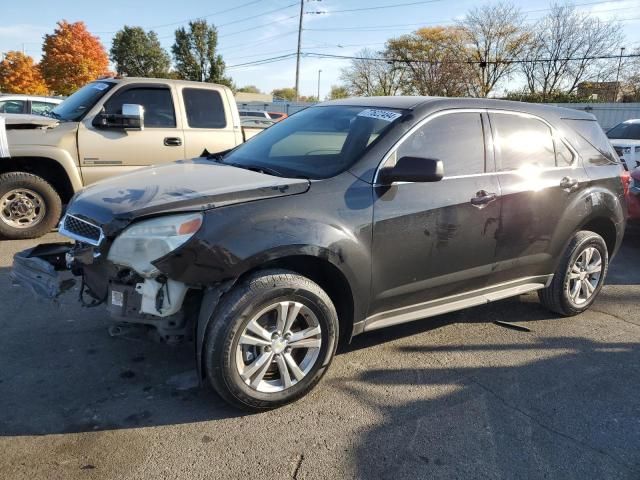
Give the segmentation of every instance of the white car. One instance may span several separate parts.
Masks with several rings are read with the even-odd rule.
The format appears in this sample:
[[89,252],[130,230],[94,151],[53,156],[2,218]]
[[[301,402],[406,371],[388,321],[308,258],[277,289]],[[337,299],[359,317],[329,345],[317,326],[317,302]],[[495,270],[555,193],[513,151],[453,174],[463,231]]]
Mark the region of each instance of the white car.
[[268,112],[259,110],[244,110],[240,109],[239,113],[241,120],[243,120],[247,118],[258,118],[262,119],[273,120],[272,119]]
[[29,95],[11,94],[0,94],[0,114],[26,114],[45,115],[64,100],[61,98]]
[[608,131],[607,135],[627,170],[631,171],[640,166],[640,119],[630,119],[617,125]]

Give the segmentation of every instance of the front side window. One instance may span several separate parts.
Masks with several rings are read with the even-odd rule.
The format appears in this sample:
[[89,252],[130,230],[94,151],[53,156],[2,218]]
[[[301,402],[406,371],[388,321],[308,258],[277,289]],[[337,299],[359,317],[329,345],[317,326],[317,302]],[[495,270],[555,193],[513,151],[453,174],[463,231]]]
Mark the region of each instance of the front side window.
[[144,87],[140,88],[130,88],[116,94],[105,103],[104,108],[106,114],[121,114],[123,104],[136,104],[141,105],[144,109],[144,124],[145,128],[176,128],[176,122],[175,111],[170,88],[155,88]]
[[403,114],[401,110],[336,105],[332,106],[308,108],[290,117],[284,122],[277,123],[238,147],[224,157],[221,162],[245,168],[259,169],[283,176],[301,176],[306,178],[317,179],[332,177],[346,170],[362,157],[375,142],[389,131]]
[[494,142],[498,159],[498,171],[510,171],[529,166],[544,168],[554,167],[556,164],[553,137],[550,127],[541,121],[533,118],[510,114],[492,113],[490,117],[494,135]]
[[49,102],[35,101],[31,101],[31,110],[32,114],[41,115],[45,115],[53,109],[57,105]]
[[11,113],[16,114],[25,113],[26,108],[26,102],[21,100],[5,100],[0,102],[0,113]]
[[442,161],[444,166],[444,173],[445,177],[485,173],[485,151],[483,127],[480,113],[452,113],[437,117],[429,121],[408,137],[399,147],[397,153],[397,159],[406,156],[428,158]]
[[221,96],[218,91],[206,89],[186,88],[182,90],[188,125],[190,128],[222,128],[226,127],[225,111]]

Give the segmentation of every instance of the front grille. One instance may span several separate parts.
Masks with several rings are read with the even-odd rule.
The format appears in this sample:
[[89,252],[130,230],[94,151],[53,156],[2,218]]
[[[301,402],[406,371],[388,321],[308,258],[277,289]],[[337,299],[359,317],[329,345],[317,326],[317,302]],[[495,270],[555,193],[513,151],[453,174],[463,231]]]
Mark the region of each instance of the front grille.
[[65,215],[60,233],[75,239],[94,245],[98,245],[102,239],[102,232],[101,228],[86,221],[80,219],[71,215]]

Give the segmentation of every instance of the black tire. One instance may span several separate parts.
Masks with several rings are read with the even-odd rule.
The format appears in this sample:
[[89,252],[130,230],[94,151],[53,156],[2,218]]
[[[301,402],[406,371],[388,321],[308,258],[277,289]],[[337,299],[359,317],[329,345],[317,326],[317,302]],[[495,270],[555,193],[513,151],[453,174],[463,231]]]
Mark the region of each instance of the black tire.
[[[313,281],[296,273],[284,270],[264,270],[250,276],[236,286],[224,296],[215,312],[205,335],[203,351],[205,372],[210,383],[220,396],[229,403],[244,410],[256,412],[276,408],[297,400],[308,393],[319,381],[328,369],[335,353],[339,335],[338,318],[334,305],[328,295]],[[259,312],[270,305],[287,300],[301,303],[313,312],[321,328],[321,344],[317,358],[305,377],[293,385],[281,391],[265,393],[253,388],[243,380],[236,364],[236,353],[240,337],[248,324]]]
[[[553,277],[551,284],[546,288],[538,291],[539,300],[547,309],[565,316],[574,316],[588,309],[595,300],[603,285],[608,269],[608,252],[606,244],[601,236],[591,231],[579,231],[572,239],[567,248]],[[597,285],[589,298],[584,303],[576,304],[571,298],[568,290],[571,270],[579,256],[589,247],[593,247],[600,252],[602,267]]]
[[[42,198],[43,202],[44,213],[42,217],[31,225],[21,228],[12,226],[0,217],[0,238],[9,239],[20,239],[37,238],[51,231],[56,225],[60,218],[62,210],[61,198],[53,187],[44,179],[36,175],[24,172],[11,172],[0,175],[0,200],[8,193],[14,190],[23,188],[34,192]],[[4,217],[4,213],[0,211],[0,215]]]

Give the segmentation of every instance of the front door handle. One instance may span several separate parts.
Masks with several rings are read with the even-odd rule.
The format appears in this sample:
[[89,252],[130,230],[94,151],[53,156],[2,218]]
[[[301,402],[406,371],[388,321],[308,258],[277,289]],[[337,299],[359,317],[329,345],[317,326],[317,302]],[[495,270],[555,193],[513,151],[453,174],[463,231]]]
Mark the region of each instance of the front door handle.
[[167,146],[181,146],[182,142],[181,138],[177,137],[165,137],[164,140],[164,145]]
[[497,199],[497,193],[488,192],[484,190],[481,190],[476,193],[476,196],[471,199],[471,204],[478,208],[483,208],[489,204]]
[[567,192],[571,192],[575,190],[579,187],[579,183],[578,180],[570,177],[563,177],[560,183],[560,187]]

